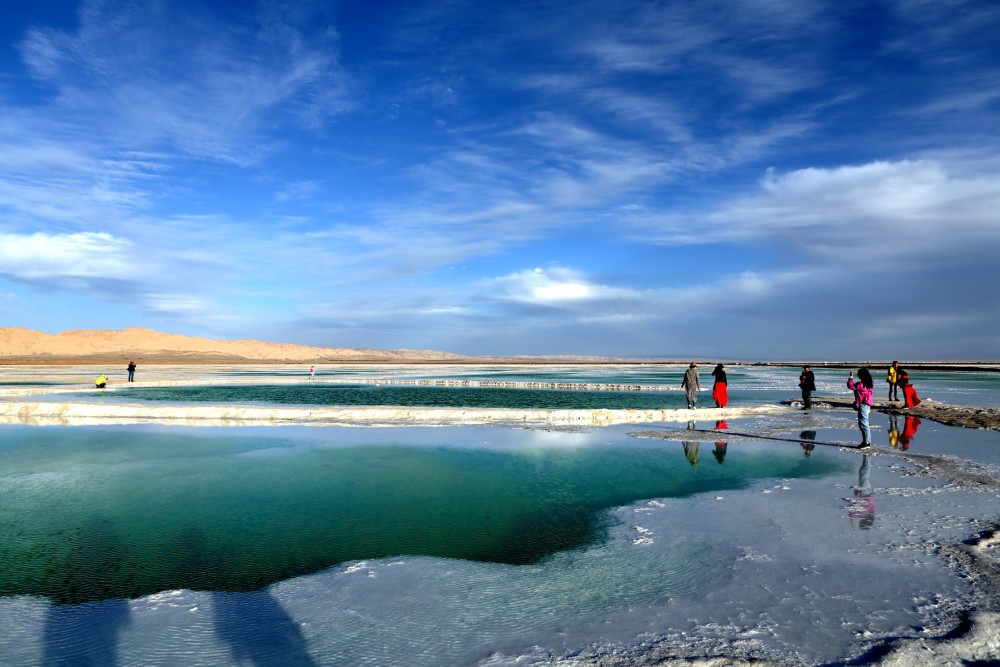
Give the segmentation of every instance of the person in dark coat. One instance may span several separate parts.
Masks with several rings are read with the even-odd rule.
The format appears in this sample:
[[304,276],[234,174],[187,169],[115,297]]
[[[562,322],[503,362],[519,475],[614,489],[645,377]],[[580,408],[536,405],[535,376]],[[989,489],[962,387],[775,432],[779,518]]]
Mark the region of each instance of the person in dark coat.
[[801,391],[804,409],[811,409],[812,406],[811,395],[816,389],[815,382],[815,377],[809,365],[803,367],[803,371],[800,375],[799,380],[799,384]]

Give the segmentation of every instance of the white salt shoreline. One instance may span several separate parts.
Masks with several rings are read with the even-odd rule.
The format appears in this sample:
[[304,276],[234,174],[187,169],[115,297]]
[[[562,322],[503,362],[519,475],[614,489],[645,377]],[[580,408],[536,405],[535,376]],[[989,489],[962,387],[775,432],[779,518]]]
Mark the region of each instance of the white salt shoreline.
[[729,408],[641,410],[629,409],[550,409],[460,408],[373,406],[349,407],[255,407],[240,405],[183,405],[177,406],[84,402],[17,402],[0,403],[0,424],[59,425],[156,424],[186,426],[275,426],[290,425],[313,426],[385,426],[418,425],[430,426],[473,425],[597,426],[666,422],[686,422],[695,418],[724,419],[795,412],[793,408],[772,405]]

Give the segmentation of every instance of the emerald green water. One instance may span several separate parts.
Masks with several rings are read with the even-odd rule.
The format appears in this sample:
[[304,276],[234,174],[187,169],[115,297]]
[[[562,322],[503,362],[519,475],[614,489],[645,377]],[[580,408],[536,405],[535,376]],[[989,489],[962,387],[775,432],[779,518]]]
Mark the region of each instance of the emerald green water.
[[122,398],[166,402],[264,403],[270,404],[360,406],[485,407],[527,409],[660,409],[687,406],[682,392],[654,392],[499,388],[364,385],[360,384],[318,384],[166,387],[131,388],[121,394]]
[[533,563],[559,551],[577,548],[602,538],[609,516],[604,510],[644,499],[743,487],[756,478],[818,476],[844,471],[844,463],[818,452],[806,459],[797,448],[731,446],[722,466],[709,456],[710,442],[699,466],[693,468],[678,442],[638,441],[619,431],[607,443],[589,434],[546,434],[477,428],[268,430],[266,438],[248,430],[117,427],[4,427],[0,436],[0,595],[39,595],[66,604],[143,595],[178,588],[220,591],[247,591],[348,561],[403,555],[421,555],[512,564]]

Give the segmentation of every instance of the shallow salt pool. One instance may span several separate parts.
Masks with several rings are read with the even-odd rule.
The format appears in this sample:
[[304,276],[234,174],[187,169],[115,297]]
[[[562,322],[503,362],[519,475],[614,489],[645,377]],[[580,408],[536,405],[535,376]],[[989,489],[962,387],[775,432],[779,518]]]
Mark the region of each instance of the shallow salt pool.
[[[385,428],[0,427],[3,549],[0,662],[13,665],[60,664],[84,653],[104,664],[183,665],[291,664],[338,665],[539,664],[582,651],[664,650],[668,655],[754,657],[810,664],[850,659],[895,638],[934,638],[953,626],[975,593],[972,580],[941,553],[941,544],[965,539],[1000,508],[996,495],[909,473],[913,467],[889,444],[889,418],[874,415],[876,451],[868,455],[814,442],[853,441],[856,431],[849,412],[816,412],[727,422],[728,429],[786,438],[769,442],[709,432],[716,422],[581,430],[527,430],[493,427]],[[998,434],[924,423],[909,437],[909,451],[997,464]]]

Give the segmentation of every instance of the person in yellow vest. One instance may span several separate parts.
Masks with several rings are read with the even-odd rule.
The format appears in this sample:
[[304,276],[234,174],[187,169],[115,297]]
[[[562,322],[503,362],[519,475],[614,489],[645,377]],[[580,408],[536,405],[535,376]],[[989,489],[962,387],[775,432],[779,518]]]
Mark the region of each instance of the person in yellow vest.
[[898,361],[893,361],[891,366],[889,367],[886,381],[889,385],[888,396],[888,400],[894,401],[898,400]]
[[105,388],[108,381],[108,378],[104,374],[100,374],[95,380],[95,388]]

